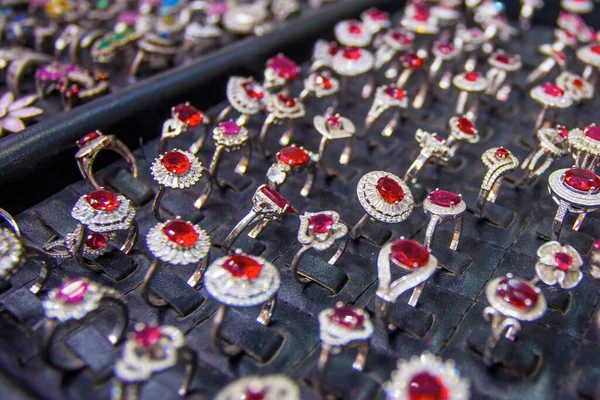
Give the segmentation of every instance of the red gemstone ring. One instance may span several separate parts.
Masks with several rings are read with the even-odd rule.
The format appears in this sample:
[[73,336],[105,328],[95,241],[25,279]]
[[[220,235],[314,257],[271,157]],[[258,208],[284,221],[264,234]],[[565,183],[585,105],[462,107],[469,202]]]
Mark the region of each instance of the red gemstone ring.
[[[340,83],[338,79],[333,77],[326,71],[320,72],[312,72],[304,81],[304,88],[300,94],[299,99],[304,102],[310,93],[314,93],[315,98],[322,98],[334,95],[340,91]],[[332,103],[327,109],[326,114],[333,114],[337,106],[337,98]]]
[[[84,239],[82,247],[83,257],[87,259],[94,259],[103,255],[108,254],[111,250],[109,243],[116,238],[116,232],[111,232],[99,233],[90,231]],[[69,233],[63,238],[48,242],[43,247],[44,251],[53,258],[60,259],[73,257],[76,243],[81,234],[82,225],[78,225],[73,232]],[[122,247],[120,250],[125,253],[129,253],[130,249]],[[126,245],[133,245],[133,243],[129,243]]]
[[486,73],[486,78],[489,83],[485,93],[488,95],[494,96],[498,101],[505,102],[509,99],[512,88],[512,80],[517,71],[519,71],[522,67],[522,63],[520,55],[516,54],[510,54],[502,50],[496,50],[488,59],[488,63],[491,67]]
[[73,325],[80,325],[97,314],[100,310],[104,310],[106,305],[114,305],[117,310],[117,318],[109,319],[113,325],[107,337],[110,344],[115,346],[121,342],[127,330],[129,315],[124,297],[115,290],[84,278],[77,278],[63,281],[61,285],[49,292],[46,299],[41,302],[45,313],[44,336],[41,353],[42,357],[49,365],[58,370],[65,371],[71,371],[80,369],[86,366],[84,361],[78,358],[65,358],[62,354],[59,358],[52,352],[59,332],[64,328],[65,332],[73,331]]
[[462,200],[462,196],[445,190],[436,189],[427,196],[423,202],[423,210],[430,218],[425,234],[424,245],[427,249],[431,249],[431,244],[437,225],[449,221],[455,221],[455,226],[450,246],[450,249],[456,250],[460,240],[463,222],[463,214],[466,209],[466,203]]
[[495,203],[501,188],[505,175],[515,170],[519,165],[519,160],[508,150],[502,147],[485,150],[481,157],[483,163],[487,169],[487,171],[482,182],[478,196],[477,205],[477,209],[475,215],[481,218],[484,216],[484,210],[487,203]]
[[256,239],[271,221],[280,221],[284,216],[295,212],[291,204],[280,194],[274,189],[267,185],[260,185],[257,189],[252,199],[252,210],[243,218],[238,222],[223,242],[221,246],[224,251],[229,251],[237,237],[250,225],[256,222],[256,226],[248,233],[249,237]]
[[404,181],[413,183],[417,181],[417,177],[429,160],[433,158],[446,162],[450,160],[454,155],[457,148],[457,143],[452,142],[455,146],[450,146],[447,140],[443,139],[436,133],[432,133],[419,129],[415,133],[415,138],[421,149],[418,156],[408,168],[403,178]]
[[549,108],[560,110],[570,107],[573,103],[573,99],[565,91],[565,90],[556,84],[552,83],[546,83],[542,85],[534,87],[530,92],[530,96],[537,102],[542,104],[542,108],[536,120],[535,126],[535,130],[540,129],[544,124],[544,122],[549,122],[551,126],[554,121],[545,121],[547,112]]
[[98,129],[80,138],[76,143],[79,149],[75,155],[76,161],[81,174],[84,180],[88,181],[94,188],[99,189],[100,187],[94,176],[93,167],[94,162],[99,152],[103,150],[109,150],[117,153],[124,158],[130,168],[131,175],[136,179],[138,176],[138,166],[135,156],[127,146],[113,135],[104,135]]
[[536,181],[551,165],[555,160],[561,158],[569,153],[568,146],[568,140],[569,132],[564,126],[558,125],[554,128],[541,128],[535,133],[539,143],[538,147],[530,152],[521,164],[521,168],[525,170],[525,174],[519,182],[519,186],[526,186]]
[[337,23],[334,28],[334,34],[337,42],[344,46],[351,47],[366,47],[371,44],[373,37],[373,32],[364,25],[363,22],[356,20],[345,20]]
[[[561,71],[566,68],[567,57],[563,50],[566,44],[560,41],[558,41],[553,44],[546,44],[540,45],[538,49],[540,53],[546,57],[527,77],[527,83],[531,84],[537,81],[541,78],[549,75],[552,70],[556,67]],[[559,30],[555,30],[555,36],[558,32],[559,36],[563,31]]]
[[294,279],[299,283],[306,283],[314,279],[297,271],[301,259],[307,251],[311,249],[322,251],[328,250],[338,239],[342,240],[334,255],[329,259],[328,263],[333,267],[342,255],[347,245],[348,240],[346,235],[348,231],[348,227],[340,218],[338,213],[334,211],[324,211],[320,212],[306,212],[299,216],[300,220],[300,224],[297,236],[298,240],[302,246],[296,253],[293,258],[290,266]]
[[514,276],[510,274],[490,280],[485,289],[486,297],[490,305],[484,309],[483,314],[486,320],[491,321],[491,336],[487,341],[483,360],[489,365],[493,364],[493,351],[504,332],[507,339],[514,341],[517,334],[521,329],[521,322],[537,320],[543,316],[547,309],[547,302],[541,290],[532,283]]
[[160,204],[164,195],[168,189],[174,189],[181,190],[195,186],[204,175],[207,181],[202,194],[194,203],[194,207],[200,210],[204,205],[208,199],[212,191],[213,180],[210,175],[205,170],[201,162],[192,153],[185,151],[176,149],[166,152],[155,159],[151,167],[151,172],[154,179],[159,185],[159,188],[155,195],[152,208],[155,218],[159,221],[164,221],[164,219],[160,214]]
[[372,219],[387,223],[398,223],[408,218],[412,212],[414,207],[414,200],[411,191],[404,181],[395,175],[384,171],[373,171],[364,175],[359,181],[357,187],[357,195],[360,203],[365,211],[365,215],[355,224],[350,233],[351,239],[357,239],[367,222]]
[[401,26],[409,30],[410,31],[420,35],[431,35],[439,33],[439,26],[438,19],[432,14],[429,6],[422,2],[413,2],[406,5],[405,12],[400,22]]
[[366,138],[373,125],[381,115],[389,109],[394,109],[394,113],[380,134],[385,137],[391,136],[401,120],[402,117],[401,110],[408,108],[408,96],[405,90],[392,84],[380,86],[376,89],[374,99],[365,119],[363,133],[361,138]]
[[449,360],[445,361],[429,353],[425,353],[420,356],[414,356],[409,360],[399,360],[396,368],[392,373],[390,379],[382,385],[387,400],[439,399],[450,400],[467,400],[471,398],[469,380],[460,376],[453,361]]
[[267,326],[270,322],[275,305],[277,292],[280,286],[280,276],[276,267],[261,257],[247,255],[238,249],[231,255],[220,258],[211,263],[204,275],[204,286],[208,294],[221,304],[214,317],[211,338],[213,344],[218,351],[225,356],[234,356],[241,353],[241,348],[237,344],[223,345],[220,333],[228,307],[253,307],[263,304],[257,320],[258,323]]
[[188,265],[197,264],[195,269],[187,281],[188,285],[194,288],[198,285],[208,264],[208,254],[211,246],[210,237],[200,226],[178,218],[157,224],[149,230],[146,239],[148,248],[154,259],[145,276],[140,293],[141,297],[150,305],[154,307],[161,307],[167,305],[167,302],[150,292],[151,283],[161,268],[165,265]]
[[568,71],[562,71],[560,75],[556,79],[556,84],[565,90],[570,97],[576,102],[580,102],[584,100],[588,100],[592,98],[594,94],[594,86],[588,81],[581,76],[575,74]]
[[558,284],[562,289],[571,289],[578,285],[584,275],[580,270],[583,265],[583,259],[577,250],[569,245],[562,245],[558,242],[552,241],[545,243],[537,249],[537,254],[538,260],[535,265],[536,274],[539,280],[550,286]]
[[121,395],[120,400],[134,400],[139,392],[141,384],[150,379],[152,375],[175,367],[182,358],[185,363],[185,372],[182,383],[178,390],[178,395],[186,397],[195,371],[197,357],[195,351],[185,345],[185,337],[182,331],[175,326],[138,323],[135,327],[134,331],[129,334],[123,346],[121,358],[115,362],[114,373],[115,377],[111,391]]
[[352,153],[353,140],[356,130],[354,123],[349,119],[338,114],[333,115],[318,115],[313,118],[313,124],[316,131],[322,136],[319,147],[318,159],[322,164],[325,159],[325,151],[330,141],[339,140],[344,140],[344,148],[339,158],[339,163],[345,165],[349,163]]
[[227,400],[236,399],[259,400],[263,399],[286,400],[301,400],[300,390],[297,384],[287,376],[283,375],[267,375],[265,376],[250,376],[238,379],[223,388],[216,396],[214,400]]
[[357,355],[352,366],[355,371],[362,371],[365,367],[369,352],[371,338],[374,332],[374,327],[370,319],[369,314],[360,308],[345,306],[342,302],[338,302],[335,307],[325,309],[319,313],[319,325],[321,345],[321,350],[318,361],[317,370],[317,374],[314,386],[322,399],[327,398],[324,385],[327,369],[332,355],[340,354],[344,349],[358,347]]
[[444,64],[451,64],[452,60],[456,59],[459,55],[461,51],[459,46],[458,46],[453,42],[452,42],[445,39],[434,42],[431,52],[434,56],[434,59],[430,65],[428,75],[429,82],[433,82],[442,69],[446,71],[437,85],[442,89],[445,90],[449,88],[452,75],[451,67],[445,67]]
[[548,183],[548,190],[553,199],[558,204],[558,208],[554,218],[551,236],[552,240],[559,240],[565,216],[569,212],[574,213],[579,215],[572,228],[575,232],[579,230],[588,212],[592,212],[596,210],[600,209],[600,177],[593,172],[588,170],[576,167],[568,169],[560,169],[555,171],[550,175]]
[[282,135],[279,140],[280,146],[286,146],[290,144],[294,133],[295,127],[294,121],[303,118],[306,112],[303,102],[298,98],[292,97],[286,91],[275,94],[267,94],[264,101],[268,114],[261,128],[259,136],[259,146],[262,150],[263,155],[266,159],[271,155],[266,148],[268,132],[271,126],[275,124],[281,124],[287,121],[288,129]]
[[235,120],[221,121],[213,130],[213,139],[215,143],[215,149],[209,165],[209,173],[214,183],[219,183],[217,175],[219,166],[223,152],[235,152],[244,150],[244,153],[240,159],[234,170],[238,175],[244,175],[249,165],[252,154],[252,148],[248,129],[244,126],[239,125]]
[[403,28],[396,28],[398,29],[388,30],[381,38],[381,44],[376,51],[375,56],[374,69],[379,70],[389,63],[399,52],[403,52],[411,50],[414,39],[414,34]]
[[[453,79],[453,84],[459,91],[455,111],[457,115],[461,115],[466,114],[470,120],[475,120],[476,119],[479,106],[479,94],[488,88],[488,83],[487,79],[477,72],[466,72],[456,75]],[[469,108],[467,112],[465,112],[469,101],[469,97],[473,97]]]
[[239,126],[244,126],[252,116],[256,115],[264,108],[263,99],[265,96],[265,92],[261,85],[255,81],[252,77],[245,77],[233,76],[228,79],[226,93],[229,104],[218,114],[217,122],[223,122],[233,109],[240,114],[236,121]]
[[595,171],[600,163],[600,127],[593,124],[582,128],[576,128],[569,131],[567,137],[568,147],[572,157],[576,165],[581,168]]
[[210,123],[209,117],[188,102],[178,105],[171,108],[171,118],[167,119],[163,124],[161,137],[158,146],[157,154],[165,153],[166,143],[169,139],[177,137],[183,133],[197,128],[203,125],[205,130],[192,146],[194,154],[200,150],[207,134],[208,127]]
[[308,197],[312,189],[316,176],[316,164],[319,160],[318,156],[310,151],[306,150],[302,147],[292,145],[282,148],[276,155],[276,161],[268,170],[266,176],[269,186],[278,191],[286,181],[288,177],[306,171],[307,173],[305,183],[301,191],[302,197]]

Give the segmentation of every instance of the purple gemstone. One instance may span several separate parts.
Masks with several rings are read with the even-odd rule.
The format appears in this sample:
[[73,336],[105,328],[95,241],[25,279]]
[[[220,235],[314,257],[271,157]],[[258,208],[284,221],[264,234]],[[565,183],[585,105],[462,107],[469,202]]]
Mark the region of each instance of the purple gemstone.
[[225,2],[215,2],[210,4],[206,12],[206,14],[210,16],[219,15],[223,15],[227,13],[228,9],[228,4]]

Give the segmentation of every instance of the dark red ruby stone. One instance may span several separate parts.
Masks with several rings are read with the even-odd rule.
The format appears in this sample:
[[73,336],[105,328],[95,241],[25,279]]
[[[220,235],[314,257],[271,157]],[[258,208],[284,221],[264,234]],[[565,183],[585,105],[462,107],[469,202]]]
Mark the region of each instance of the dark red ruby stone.
[[330,90],[333,86],[330,79],[324,75],[318,74],[315,77],[315,82],[326,90]]
[[107,241],[105,236],[101,233],[91,232],[87,237],[84,243],[86,247],[92,250],[99,250],[103,249],[106,245]]
[[334,223],[333,219],[330,215],[326,214],[316,214],[318,215],[311,216],[309,220],[308,226],[312,229],[312,231],[318,234],[323,234],[329,232]]
[[191,167],[191,163],[189,159],[185,154],[178,151],[170,151],[165,153],[161,160],[161,163],[166,170],[172,173],[179,175],[183,174],[188,172]]
[[141,329],[135,331],[134,335],[134,339],[137,344],[145,348],[150,348],[156,344],[161,339],[162,335],[159,327],[155,326],[145,326]]
[[556,253],[554,258],[558,268],[559,269],[563,271],[567,271],[572,264],[573,262],[572,258],[569,254],[561,252],[557,252],[559,253]]
[[77,278],[66,281],[60,286],[56,296],[56,298],[65,303],[70,304],[75,304],[81,302],[84,298],[85,294],[87,293],[89,284],[87,280],[82,278]]
[[434,204],[444,207],[449,207],[458,205],[461,201],[461,197],[451,192],[443,190],[434,190],[429,196],[430,201]]
[[86,200],[89,205],[94,209],[100,211],[111,211],[115,209],[120,205],[120,201],[115,193],[109,191],[104,189],[98,189],[86,195]]
[[288,205],[287,213],[292,213],[293,209],[288,201],[276,191],[269,186],[265,185],[260,189],[263,194],[277,205],[280,209],[284,209]]
[[472,121],[464,117],[459,117],[457,121],[457,125],[460,130],[464,133],[471,135],[475,135],[475,127]]
[[290,165],[295,167],[302,166],[308,163],[309,159],[308,153],[302,149],[298,147],[293,146],[289,146],[283,148],[279,151],[277,156],[279,160],[285,164]]
[[505,158],[509,157],[510,153],[509,151],[503,148],[500,148],[496,150],[495,155],[498,158]]
[[400,239],[395,241],[391,248],[391,258],[399,264],[409,269],[424,267],[429,261],[430,253],[425,247],[414,241],[405,239]]
[[367,15],[372,19],[378,21],[384,21],[388,19],[388,13],[380,10],[376,8],[372,8],[367,11]]
[[565,184],[577,190],[584,192],[597,192],[600,188],[600,178],[594,173],[590,171],[580,168],[574,167],[565,172],[564,176],[564,180]]
[[77,139],[76,145],[80,148],[97,138],[100,137],[100,133],[96,131],[89,133],[78,140]]
[[183,104],[175,106],[174,113],[180,121],[187,125],[191,127],[195,127],[201,124],[203,120],[203,115],[201,111],[191,105]]
[[376,189],[385,202],[392,204],[398,203],[402,201],[405,195],[403,190],[399,183],[393,179],[386,176],[384,176],[378,179]]
[[222,267],[231,273],[232,276],[239,278],[244,278],[250,280],[255,279],[260,273],[262,269],[262,265],[258,261],[251,257],[244,255],[237,254],[235,255],[229,256],[227,260],[223,263]]
[[297,78],[299,74],[300,69],[296,63],[282,54],[279,54],[268,61],[267,65],[275,71],[279,77],[288,80],[293,80]]
[[507,277],[499,281],[496,294],[506,302],[518,308],[523,310],[532,308],[536,303],[538,299],[538,295],[534,289],[526,282],[519,279]]
[[361,58],[362,56],[362,51],[358,48],[350,47],[348,47],[344,49],[342,54],[344,58],[352,60],[357,60]]
[[589,127],[584,128],[585,134],[585,136],[597,141],[600,141],[600,126],[593,125],[587,126]]
[[256,83],[252,81],[247,81],[249,82],[245,82],[242,86],[247,95],[252,98],[257,100],[261,100],[264,96],[264,92],[260,89]]
[[433,375],[426,371],[423,371],[413,376],[408,386],[408,390],[409,400],[448,400],[450,396],[450,391],[443,384],[440,378]]
[[597,54],[600,55],[600,45],[593,45],[595,46],[591,46],[590,49],[592,52]]
[[395,86],[391,85],[387,86],[384,90],[385,93],[390,96],[399,100],[402,100],[405,96],[406,94],[404,90]]
[[514,62],[514,57],[506,54],[499,54],[494,58],[499,62],[505,64],[510,64]]
[[584,83],[581,79],[577,78],[576,77],[573,81],[573,85],[580,89],[584,87]]
[[162,229],[163,233],[167,236],[168,240],[180,246],[184,246],[185,247],[193,245],[197,242],[199,235],[198,233],[192,224],[188,222],[179,220],[173,220],[166,223]]
[[564,90],[559,87],[555,84],[551,83],[546,83],[542,85],[543,92],[553,97],[560,97],[564,95]]
[[464,77],[465,79],[472,82],[476,81],[480,78],[480,74],[476,72],[469,72],[464,75]]
[[354,309],[350,307],[334,307],[333,312],[329,318],[331,322],[349,329],[354,329],[361,328],[364,323],[364,316],[360,314]]

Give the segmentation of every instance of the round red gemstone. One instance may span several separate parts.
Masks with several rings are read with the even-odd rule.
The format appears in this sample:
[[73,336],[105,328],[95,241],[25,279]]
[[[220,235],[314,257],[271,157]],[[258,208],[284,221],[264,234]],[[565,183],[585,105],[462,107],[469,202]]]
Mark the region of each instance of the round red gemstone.
[[315,82],[326,90],[330,90],[333,86],[331,80],[327,77],[323,75],[319,74],[318,73],[315,77]]
[[582,88],[584,87],[584,83],[581,79],[577,78],[575,78],[572,82],[574,86],[576,86],[578,88]]
[[557,131],[560,137],[565,138],[567,138],[569,134],[569,132],[566,128],[562,126],[558,126],[557,129]]
[[286,212],[291,213],[294,211],[289,202],[275,190],[269,186],[265,185],[260,190],[263,194],[273,202],[281,209],[285,209],[286,205],[288,207]]
[[388,203],[393,204],[398,203],[402,201],[405,195],[403,190],[401,186],[398,182],[391,178],[386,176],[384,176],[378,179],[376,188],[381,197]]
[[424,22],[428,20],[430,16],[430,12],[429,7],[421,3],[413,3],[414,11],[414,13],[413,18],[417,21]]
[[180,246],[184,246],[185,247],[193,245],[197,242],[199,235],[198,233],[192,224],[188,222],[179,220],[173,220],[166,223],[162,229],[168,240]]
[[100,137],[100,133],[96,131],[89,133],[78,140],[77,139],[76,145],[80,148],[97,138]]
[[569,254],[561,252],[557,252],[559,253],[556,253],[554,258],[558,268],[563,271],[567,271],[572,264],[573,262],[572,258]]
[[454,47],[453,44],[449,43],[441,43],[437,45],[437,50],[441,53],[445,55],[447,55],[453,52],[454,51]]
[[334,223],[334,218],[327,214],[318,214],[310,217],[308,225],[310,229],[314,232],[318,234],[323,234],[329,232]]
[[367,15],[372,19],[378,21],[384,21],[388,19],[388,13],[375,8],[372,8],[367,11]]
[[236,135],[240,132],[241,128],[236,122],[232,121],[224,121],[226,122],[221,122],[219,125],[220,129],[227,135],[232,136]]
[[282,78],[288,80],[292,80],[297,78],[299,74],[300,70],[296,63],[282,54],[279,54],[268,61],[267,65],[274,70],[277,75]]
[[348,32],[354,35],[358,35],[357,36],[362,34],[362,29],[360,25],[360,22],[356,21],[357,22],[353,22],[348,25]]
[[242,86],[247,95],[252,98],[258,100],[260,100],[264,97],[264,93],[257,84],[253,81],[247,81],[249,82],[245,82]]
[[423,59],[421,58],[417,55],[413,53],[409,53],[405,54],[400,57],[400,61],[403,67],[406,68],[410,68],[417,69],[422,67],[423,63]]
[[352,60],[357,60],[361,58],[362,56],[362,51],[358,48],[350,47],[348,47],[343,50],[342,56],[347,59]]
[[335,324],[340,325],[346,328],[350,329],[354,329],[361,328],[364,323],[364,315],[359,314],[356,310],[350,307],[335,307],[331,315],[329,316],[329,320]]
[[597,54],[600,55],[600,45],[594,45],[590,47],[590,49],[592,52]]
[[497,158],[501,158],[501,159],[509,157],[510,153],[509,151],[503,148],[498,148],[495,153],[495,155]]
[[390,86],[385,87],[384,92],[388,95],[398,100],[402,100],[405,96],[406,94],[404,90],[395,86],[392,85]]
[[281,149],[277,154],[278,160],[285,164],[296,167],[302,166],[308,163],[309,159],[308,153],[304,150],[298,147],[293,146],[289,146]]
[[80,278],[72,279],[65,282],[60,286],[56,295],[56,298],[65,303],[69,304],[73,304],[81,302],[88,290],[89,283],[86,279]]
[[296,103],[294,98],[282,93],[278,95],[278,100],[284,105],[289,108],[294,107]]
[[143,328],[134,332],[134,339],[137,344],[145,348],[149,348],[155,345],[161,339],[162,335],[159,327],[153,326],[144,326]]
[[106,246],[107,242],[106,238],[103,234],[94,232],[91,232],[87,237],[84,242],[86,247],[92,250],[100,250],[104,248]]
[[184,153],[177,151],[170,151],[165,153],[161,159],[161,163],[166,170],[172,173],[179,175],[183,174],[189,171],[191,167],[191,163],[188,157]]
[[476,72],[467,72],[469,73],[465,73],[464,78],[467,80],[472,82],[476,81],[480,78],[480,74]]
[[90,206],[94,209],[100,211],[111,211],[115,209],[120,205],[120,201],[116,194],[107,190],[103,189],[98,189],[86,195],[85,199]]
[[259,389],[249,388],[245,391],[244,395],[243,400],[265,400],[267,392],[263,389]]
[[542,85],[543,92],[553,97],[560,97],[564,95],[564,91],[560,87],[553,83],[546,83]]
[[337,116],[329,116],[327,119],[327,124],[334,127],[338,127],[340,124],[340,118]]
[[408,394],[409,400],[448,400],[450,397],[450,391],[443,384],[440,378],[433,375],[427,371],[423,371],[413,376],[408,386]]
[[201,124],[204,118],[202,112],[196,108],[190,105],[184,104],[179,104],[174,109],[174,113],[179,120],[185,124],[191,127],[195,127]]
[[228,257],[226,261],[221,266],[232,274],[231,275],[237,278],[242,278],[246,279],[251,280],[255,279],[260,273],[262,269],[262,264],[253,258],[245,255],[236,254]]
[[394,40],[401,44],[408,45],[412,43],[412,39],[409,35],[404,32],[400,30],[394,30],[396,31],[392,31],[391,36]]
[[600,178],[594,173],[590,171],[580,168],[574,167],[565,172],[564,177],[564,183],[573,188],[580,191],[585,192],[597,192],[600,188]]
[[475,127],[472,121],[467,118],[463,117],[459,117],[457,121],[457,125],[460,130],[464,133],[471,135],[475,135],[476,131]]
[[391,248],[391,258],[400,265],[410,269],[423,267],[428,263],[430,255],[429,251],[424,247],[415,241],[403,239],[400,239],[395,241]]
[[585,136],[591,139],[598,141],[600,141],[600,126],[592,125],[591,125],[584,128]]
[[536,303],[538,298],[538,294],[531,285],[526,282],[519,279],[506,277],[499,281],[496,294],[506,302],[520,309],[528,309],[533,307]]
[[451,192],[443,190],[434,190],[429,196],[429,200],[434,204],[444,207],[449,207],[457,205],[461,202],[461,197]]

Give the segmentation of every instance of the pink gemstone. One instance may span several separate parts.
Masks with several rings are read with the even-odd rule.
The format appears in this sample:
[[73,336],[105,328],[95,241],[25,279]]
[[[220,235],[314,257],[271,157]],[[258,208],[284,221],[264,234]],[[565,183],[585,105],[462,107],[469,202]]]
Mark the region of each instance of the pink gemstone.
[[284,79],[289,80],[293,80],[297,78],[299,74],[300,69],[296,63],[282,54],[280,54],[268,60],[267,66],[273,69],[278,76]]
[[564,183],[569,186],[579,191],[584,192],[597,192],[600,187],[600,178],[594,173],[590,171],[580,168],[574,167],[565,172],[564,177]]
[[65,303],[70,304],[75,304],[83,301],[84,297],[88,290],[89,282],[85,279],[81,278],[77,278],[66,281],[60,286],[58,291],[56,295],[56,298]]
[[427,371],[422,371],[413,376],[408,385],[408,394],[409,400],[449,400],[451,392],[443,383],[441,379]]
[[340,124],[340,118],[337,116],[331,116],[327,118],[327,124],[334,127],[338,127]]
[[335,324],[340,325],[348,329],[354,329],[361,328],[364,323],[364,316],[360,314],[354,309],[351,307],[335,307],[332,314],[330,315],[329,320]]
[[123,11],[118,17],[117,21],[126,25],[130,27],[134,27],[136,25],[138,18],[139,14],[137,12],[133,11]]
[[553,97],[561,97],[564,95],[564,91],[560,87],[553,83],[546,83],[542,85],[543,92]]
[[600,239],[597,239],[593,244],[593,248],[597,250],[600,250]]
[[449,207],[458,205],[461,201],[461,197],[451,192],[443,190],[434,190],[429,196],[429,200],[434,204],[444,207]]
[[476,81],[480,78],[480,74],[476,72],[469,72],[464,75],[464,77],[465,79],[471,82],[475,82]]
[[390,257],[399,264],[409,269],[424,267],[429,262],[430,254],[426,248],[420,244],[412,240],[398,239],[392,245]]
[[561,252],[557,252],[559,253],[556,253],[554,258],[558,268],[563,271],[567,271],[572,264],[573,262],[572,258],[569,254]]
[[507,277],[499,281],[496,294],[506,302],[518,308],[523,310],[532,308],[536,303],[538,299],[538,294],[530,284],[519,279]]
[[150,348],[156,344],[161,339],[162,335],[160,328],[156,326],[145,326],[141,329],[135,331],[133,336],[136,343],[140,346],[146,348]]
[[584,128],[585,136],[596,141],[600,141],[600,126],[592,125],[591,125]]
[[219,128],[227,135],[232,136],[236,135],[240,132],[241,128],[236,122],[232,121],[226,121],[219,124]]
[[287,205],[288,207],[286,213],[292,213],[294,210],[290,203],[282,196],[276,191],[269,186],[265,185],[260,190],[264,195],[276,204],[279,208],[283,210]]
[[445,55],[447,55],[453,52],[454,51],[454,47],[453,44],[444,42],[446,43],[441,43],[437,45],[437,50],[441,53]]
[[78,140],[77,139],[76,145],[80,148],[97,138],[100,137],[100,133],[96,131],[89,133]]
[[308,225],[310,229],[314,232],[318,234],[323,234],[329,232],[334,223],[333,217],[327,214],[318,214],[310,217]]
[[389,19],[389,15],[388,13],[375,8],[372,8],[367,11],[367,15],[372,19],[376,21],[385,21]]
[[348,47],[344,49],[342,54],[344,58],[351,60],[357,60],[361,58],[362,56],[362,51],[358,48],[350,47]]
[[413,2],[412,6],[414,7],[414,14],[413,18],[417,21],[421,22],[425,22],[429,19],[430,15],[430,11],[429,7],[424,4],[420,2]]

